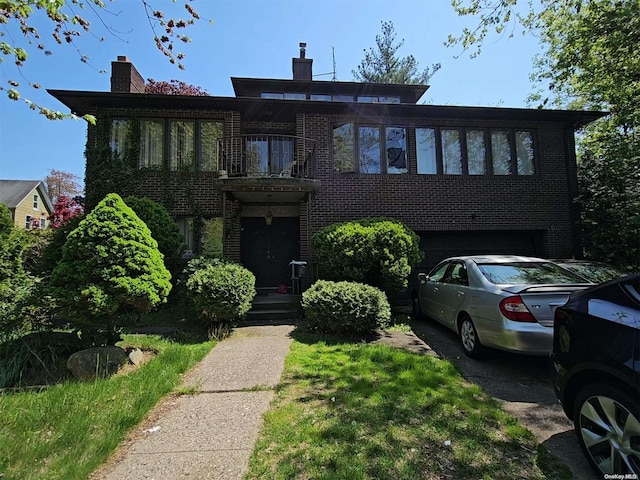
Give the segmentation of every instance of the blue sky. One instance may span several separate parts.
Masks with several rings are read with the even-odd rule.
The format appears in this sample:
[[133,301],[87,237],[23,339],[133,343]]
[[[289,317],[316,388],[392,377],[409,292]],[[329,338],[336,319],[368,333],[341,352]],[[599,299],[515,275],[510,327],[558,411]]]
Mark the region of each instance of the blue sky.
[[[191,3],[201,16],[213,20],[213,24],[204,21],[187,31],[193,42],[184,46],[186,70],[182,71],[170,64],[154,46],[153,37],[140,0],[114,0],[100,17],[118,33],[111,35],[89,11],[86,16],[92,23],[92,34],[85,34],[77,43],[78,48],[89,57],[89,66],[79,61],[79,53],[70,45],[57,46],[47,35],[50,30],[46,21],[35,21],[54,55],[46,56],[34,50],[19,75],[10,64],[0,64],[0,81],[5,85],[7,79],[22,76],[49,89],[108,91],[110,87],[110,63],[119,55],[127,55],[145,79],[166,80],[177,79],[202,87],[215,96],[233,96],[230,76],[291,79],[291,58],[299,55],[299,42],[307,42],[307,58],[313,58],[313,74],[332,73],[332,46],[335,51],[336,75],[339,81],[352,81],[352,72],[364,56],[364,50],[375,45],[375,36],[381,32],[381,21],[393,21],[398,40],[405,39],[400,55],[414,55],[422,68],[441,62],[443,68],[431,79],[431,87],[422,99],[422,103],[447,105],[526,107],[525,98],[532,90],[528,77],[533,56],[539,49],[536,39],[530,35],[488,39],[479,58],[471,59],[466,55],[455,58],[461,51],[456,48],[448,48],[443,45],[449,33],[457,34],[465,26],[474,26],[471,19],[457,17],[448,0],[198,0]],[[31,111],[21,102],[12,102],[2,98],[0,102],[0,179],[44,179],[50,169],[65,170],[84,178],[84,151],[86,128],[85,121],[50,121]],[[66,108],[43,90],[38,91],[25,87],[21,91],[23,96],[49,107],[67,112]],[[155,0],[155,4],[169,13],[175,11],[186,17],[180,0],[175,3]],[[331,81],[332,74],[314,78]],[[101,36],[106,37],[102,43],[96,39]]]

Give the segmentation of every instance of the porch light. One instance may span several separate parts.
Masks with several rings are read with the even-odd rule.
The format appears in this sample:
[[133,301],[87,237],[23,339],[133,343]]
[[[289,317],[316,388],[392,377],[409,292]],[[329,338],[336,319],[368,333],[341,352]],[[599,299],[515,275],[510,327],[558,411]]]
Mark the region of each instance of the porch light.
[[274,217],[270,207],[270,199],[271,195],[267,195],[268,200],[267,203],[268,208],[264,218],[265,218],[266,225],[271,225]]

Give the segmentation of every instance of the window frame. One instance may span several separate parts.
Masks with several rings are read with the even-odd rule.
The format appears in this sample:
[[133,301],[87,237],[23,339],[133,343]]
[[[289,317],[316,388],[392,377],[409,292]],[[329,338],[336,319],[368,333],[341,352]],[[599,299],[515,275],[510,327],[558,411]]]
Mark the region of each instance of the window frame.
[[[412,125],[413,135],[412,146],[415,150],[416,174],[421,175],[456,176],[485,177],[533,177],[538,175],[538,143],[536,128],[492,127],[460,126],[448,125]],[[458,131],[459,135],[462,165],[461,174],[444,172],[443,131]],[[436,173],[420,173],[418,133],[421,130],[434,130],[435,151]],[[509,160],[510,174],[495,174],[494,163],[493,140],[492,136],[494,132],[506,132],[509,145],[510,158]],[[485,157],[484,162],[484,173],[469,173],[469,159],[468,136],[469,132],[483,132]],[[532,157],[530,163],[531,173],[520,173],[518,166],[517,135],[521,133],[529,134],[531,138]]]
[[[409,135],[410,127],[406,125],[401,125],[394,123],[375,124],[367,123],[360,123],[353,121],[347,121],[345,122],[334,122],[331,129],[332,135],[332,153],[333,173],[338,174],[383,175],[404,175],[409,174]],[[353,150],[352,158],[353,162],[353,169],[338,170],[335,165],[334,136],[335,130],[349,124],[351,125]],[[361,152],[361,137],[360,133],[361,129],[372,129],[377,132],[378,146],[378,153],[379,171],[375,172],[366,172],[362,171]],[[404,130],[404,146],[405,164],[404,171],[394,172],[389,171],[389,165],[387,153],[387,129],[400,129]]]
[[[139,170],[160,170],[165,169],[169,171],[216,172],[219,167],[218,160],[218,145],[217,141],[224,136],[225,130],[225,123],[224,118],[201,118],[149,117],[146,116],[139,119],[140,127],[140,142],[139,155],[137,164]],[[193,123],[193,130],[192,134],[194,159],[190,164],[174,165],[172,161],[172,143],[171,139],[172,125],[178,122]],[[143,126],[145,122],[149,122],[160,124],[162,137],[159,143],[162,150],[160,159],[157,163],[149,164],[142,164],[142,157],[144,149]],[[219,136],[214,139],[214,154],[216,157],[214,160],[215,170],[209,168],[204,169],[205,164],[204,159],[204,151],[202,143],[202,126],[209,123],[219,125]],[[125,122],[131,122],[131,118],[118,117],[113,119],[113,121]]]
[[39,196],[38,194],[34,194],[33,197],[33,205],[32,203],[33,210],[38,210],[39,208]]

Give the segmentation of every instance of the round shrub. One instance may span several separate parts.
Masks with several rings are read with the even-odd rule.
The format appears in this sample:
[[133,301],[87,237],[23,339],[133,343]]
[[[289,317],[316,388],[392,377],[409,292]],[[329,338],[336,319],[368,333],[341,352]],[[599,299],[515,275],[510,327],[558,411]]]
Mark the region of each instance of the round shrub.
[[204,262],[202,268],[197,269],[189,276],[186,285],[194,306],[201,317],[212,323],[224,323],[245,316],[251,307],[251,303],[256,293],[255,286],[255,275],[241,265],[220,261],[215,261],[211,263]]
[[319,280],[302,294],[302,304],[305,314],[305,321],[310,328],[315,329],[328,333],[364,333],[388,326],[391,318],[390,306],[384,292],[374,287],[359,283],[343,281],[338,282]]
[[374,286],[390,293],[402,290],[407,287],[408,277],[412,267],[417,265],[421,261],[422,255],[419,249],[419,237],[403,223],[396,220],[384,218],[366,218],[354,221],[329,225],[314,235],[313,240],[314,248],[321,266],[320,274],[323,279],[336,281],[341,280],[359,282]]

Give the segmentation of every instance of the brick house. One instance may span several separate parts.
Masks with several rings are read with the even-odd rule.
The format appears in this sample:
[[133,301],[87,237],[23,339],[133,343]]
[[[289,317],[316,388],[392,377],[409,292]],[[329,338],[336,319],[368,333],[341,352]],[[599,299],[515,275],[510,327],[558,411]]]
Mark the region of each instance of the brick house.
[[193,218],[219,219],[223,226],[223,253],[243,263],[256,274],[258,286],[265,288],[290,283],[290,260],[299,259],[313,263],[312,235],[327,224],[370,216],[387,216],[402,220],[421,236],[425,269],[451,254],[506,253],[556,257],[580,256],[578,213],[574,200],[577,188],[574,130],[602,116],[600,112],[425,105],[417,103],[429,86],[380,84],[312,80],[312,62],[301,43],[300,56],[292,59],[293,80],[231,78],[236,97],[161,95],[144,93],[144,80],[126,56],[112,63],[111,92],[49,91],[76,114],[95,114],[99,124],[88,129],[87,198],[95,166],[91,168],[91,147],[97,144],[99,125],[107,124],[112,160],[119,157],[127,144],[126,135],[134,117],[138,123],[140,143],[135,163],[142,193],[166,204],[181,226],[188,247],[198,251],[199,241],[193,237]]

